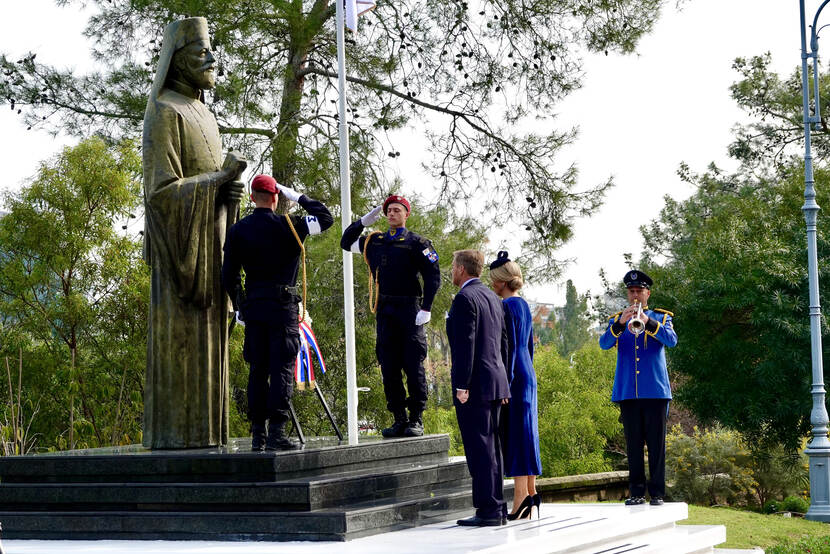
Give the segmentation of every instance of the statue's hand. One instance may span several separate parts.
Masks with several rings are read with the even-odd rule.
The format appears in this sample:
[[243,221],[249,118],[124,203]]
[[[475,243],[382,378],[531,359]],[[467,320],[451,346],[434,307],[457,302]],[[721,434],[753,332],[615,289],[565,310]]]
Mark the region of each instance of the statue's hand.
[[239,151],[229,151],[226,155],[223,165],[222,170],[228,174],[230,180],[234,180],[238,179],[247,166],[247,161]]
[[245,184],[240,181],[229,181],[220,186],[219,191],[219,197],[222,202],[231,204],[240,202],[244,195],[245,189]]

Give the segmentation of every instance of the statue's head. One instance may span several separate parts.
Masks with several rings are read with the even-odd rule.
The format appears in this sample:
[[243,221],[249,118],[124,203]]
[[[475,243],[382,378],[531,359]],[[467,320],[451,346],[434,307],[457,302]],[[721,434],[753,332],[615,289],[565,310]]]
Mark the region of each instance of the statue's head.
[[214,71],[215,59],[212,53],[207,21],[203,16],[174,21],[167,25],[164,31],[157,71],[150,94],[150,103],[156,98],[167,81],[173,79],[180,81],[198,90],[212,89],[216,83]]
[[215,88],[215,75],[214,71],[215,59],[211,51],[210,39],[206,36],[201,36],[181,47],[174,53],[171,65],[171,70],[168,76],[186,83],[194,88],[202,90]]

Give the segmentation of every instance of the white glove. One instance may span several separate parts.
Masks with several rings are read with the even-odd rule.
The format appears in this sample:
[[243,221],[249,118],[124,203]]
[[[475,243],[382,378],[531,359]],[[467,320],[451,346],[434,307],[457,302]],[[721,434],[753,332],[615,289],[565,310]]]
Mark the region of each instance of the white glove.
[[280,192],[280,194],[284,195],[289,201],[297,202],[300,198],[302,194],[288,187],[281,185],[277,182],[276,186]]
[[364,227],[370,226],[376,222],[380,219],[382,210],[382,206],[378,206],[374,208],[369,212],[365,215],[361,217],[361,222]]
[[241,326],[245,328],[245,323],[241,317],[241,316],[239,311],[235,311],[235,315],[236,323]]
[[298,319],[304,321],[307,325],[311,325],[313,320],[308,312],[306,311],[304,306],[302,302],[298,302]]
[[420,310],[416,315],[415,322],[416,326],[421,326],[427,323],[431,320],[431,312],[423,310]]

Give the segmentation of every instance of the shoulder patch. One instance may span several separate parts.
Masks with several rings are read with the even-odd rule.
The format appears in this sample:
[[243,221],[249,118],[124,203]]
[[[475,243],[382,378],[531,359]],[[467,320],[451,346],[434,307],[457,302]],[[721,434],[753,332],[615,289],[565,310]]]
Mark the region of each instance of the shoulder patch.
[[439,259],[438,253],[431,247],[427,247],[422,250],[422,254],[431,262],[434,263],[438,261]]
[[672,317],[674,317],[674,314],[671,312],[667,310],[658,308],[656,308],[652,311],[663,313],[668,315]]

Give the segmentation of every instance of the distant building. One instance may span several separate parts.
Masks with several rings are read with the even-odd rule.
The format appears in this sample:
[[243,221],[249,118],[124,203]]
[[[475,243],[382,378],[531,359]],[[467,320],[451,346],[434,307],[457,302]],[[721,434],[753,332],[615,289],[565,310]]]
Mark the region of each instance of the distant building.
[[553,304],[530,301],[528,303],[531,312],[533,324],[543,329],[548,328],[553,328],[558,318],[558,308]]

